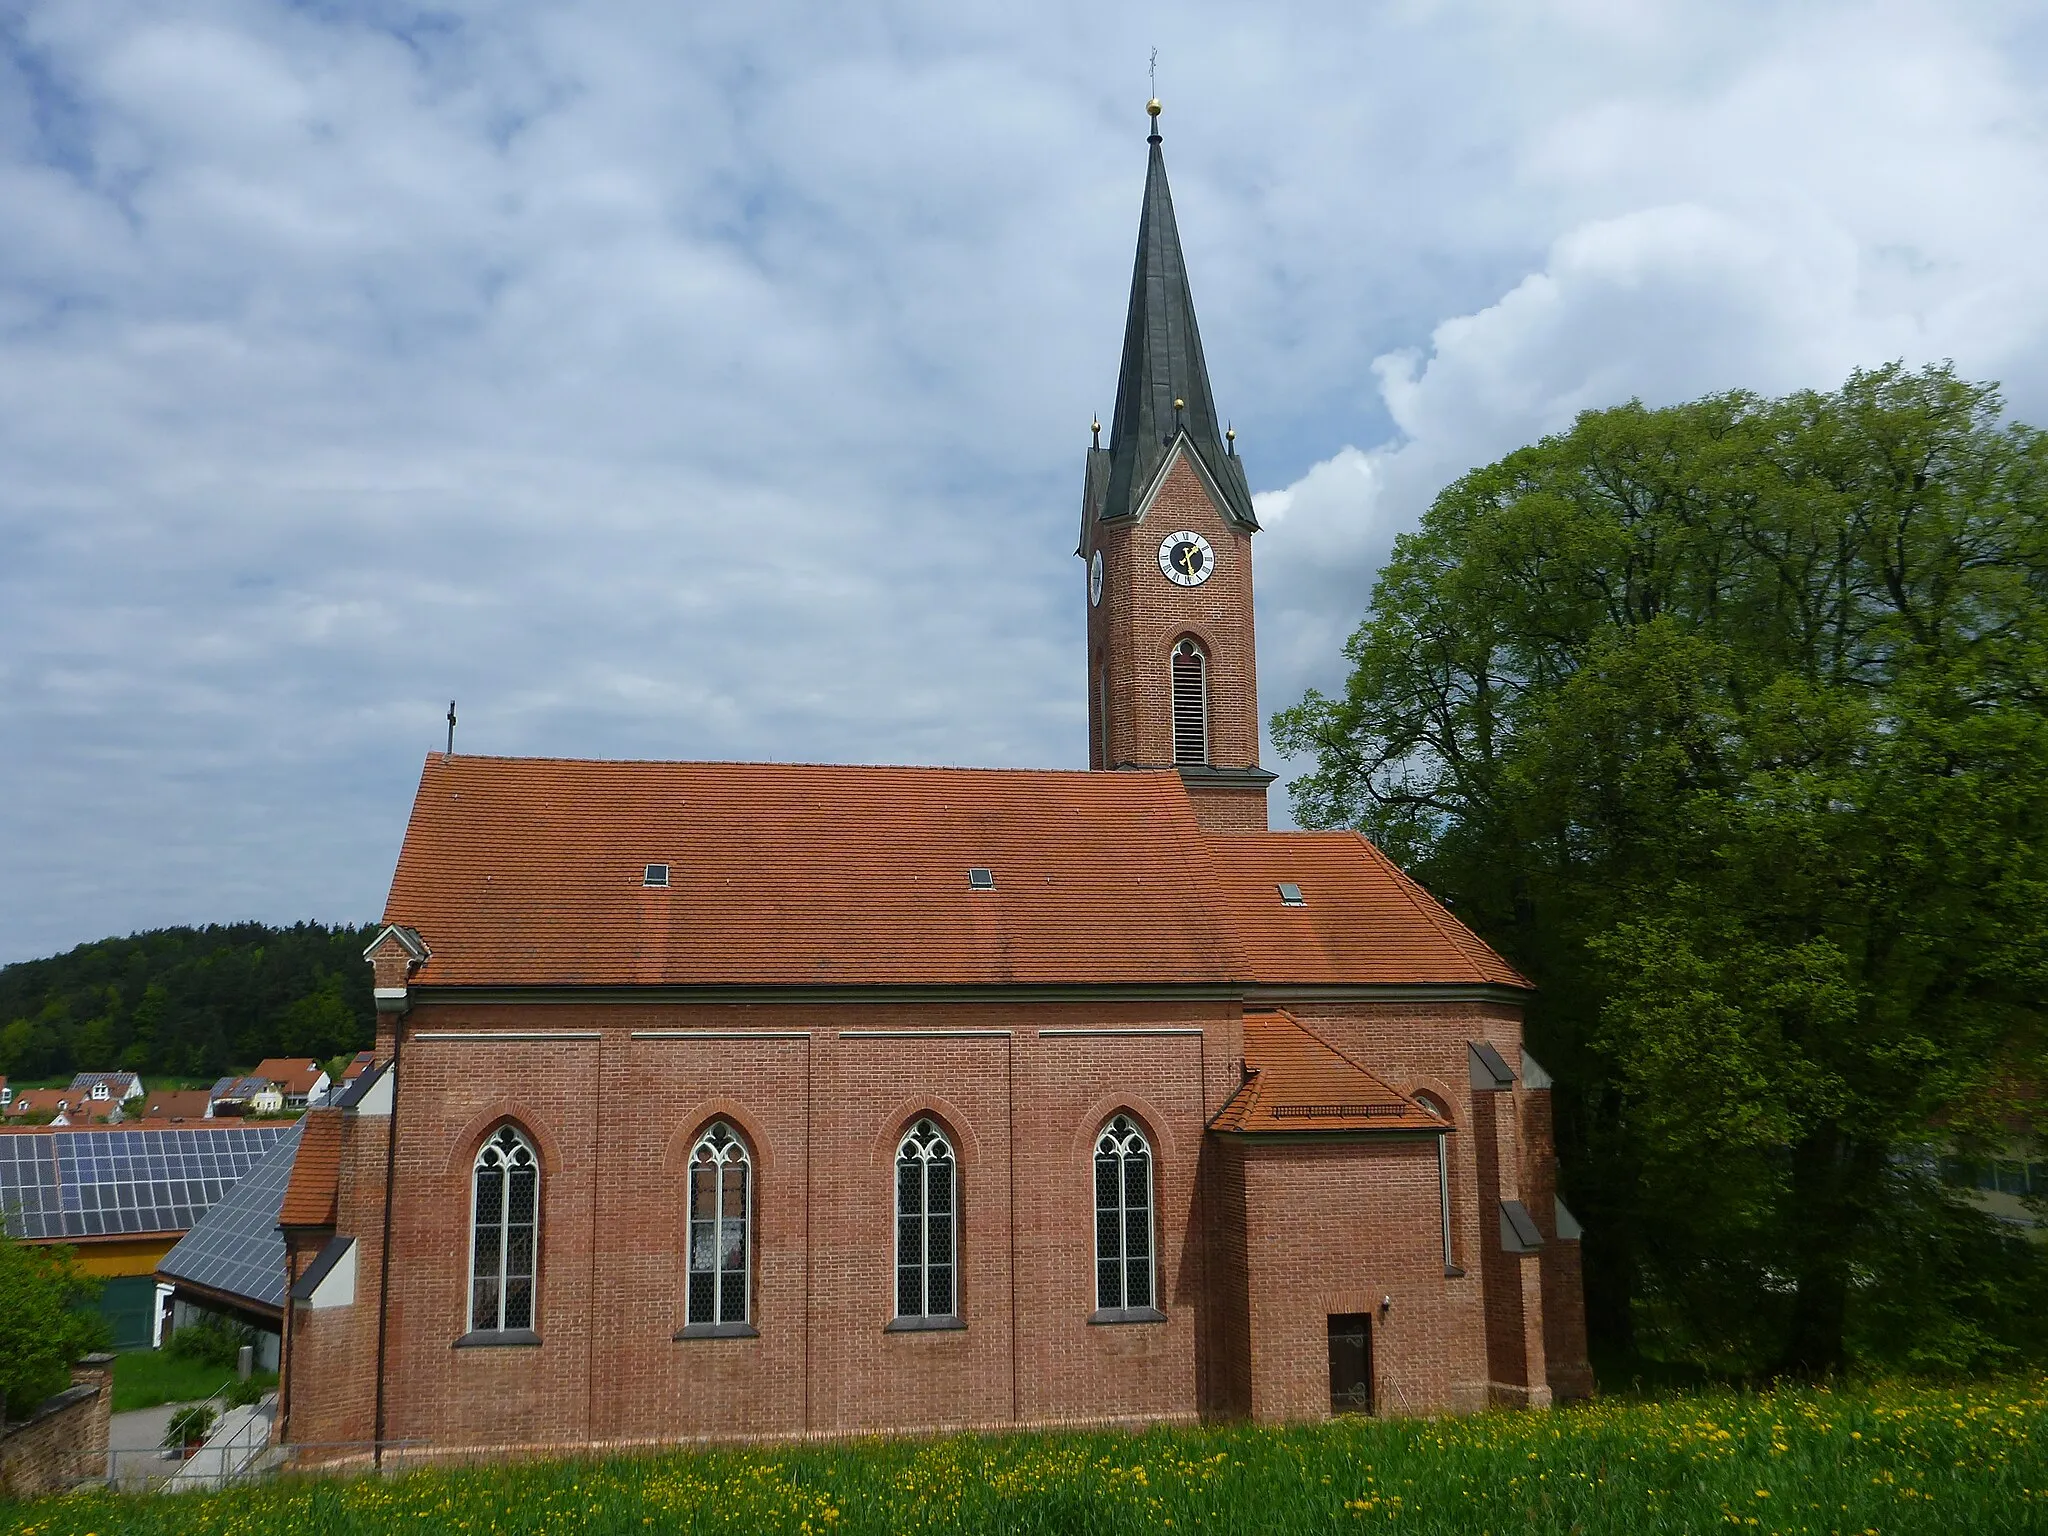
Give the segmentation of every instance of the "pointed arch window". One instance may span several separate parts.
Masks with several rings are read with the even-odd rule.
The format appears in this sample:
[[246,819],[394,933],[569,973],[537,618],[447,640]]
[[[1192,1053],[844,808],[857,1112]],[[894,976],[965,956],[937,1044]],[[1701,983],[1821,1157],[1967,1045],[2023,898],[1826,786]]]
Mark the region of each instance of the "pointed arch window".
[[534,1329],[540,1164],[533,1144],[520,1129],[507,1123],[490,1136],[479,1151],[473,1166],[473,1219],[469,1327],[471,1334],[529,1332]]
[[1171,660],[1173,747],[1175,764],[1206,764],[1209,758],[1207,658],[1201,647],[1192,638],[1183,638],[1175,645]]
[[1152,1315],[1155,1311],[1152,1154],[1142,1130],[1126,1115],[1117,1115],[1103,1128],[1096,1143],[1094,1157],[1097,1313]]
[[918,1120],[899,1142],[896,1164],[896,1312],[898,1321],[947,1322],[957,1318],[957,1165],[952,1145],[936,1123],[929,1118]]
[[714,1122],[693,1146],[689,1166],[689,1230],[686,1326],[692,1329],[741,1329],[749,1323],[751,1235],[751,1164],[746,1145],[724,1121]]

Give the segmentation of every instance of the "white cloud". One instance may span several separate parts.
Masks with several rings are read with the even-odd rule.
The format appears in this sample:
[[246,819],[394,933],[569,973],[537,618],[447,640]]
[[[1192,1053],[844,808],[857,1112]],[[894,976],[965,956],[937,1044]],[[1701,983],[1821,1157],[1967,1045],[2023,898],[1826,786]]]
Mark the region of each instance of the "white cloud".
[[2036,420],[2048,409],[2048,372],[2041,360],[2048,280],[2032,255],[2047,221],[2048,146],[2010,60],[1940,17],[1887,8],[1888,29],[1839,14],[1796,29],[1704,93],[1600,101],[1568,112],[1526,146],[1521,172],[1568,208],[1604,210],[1561,231],[1542,263],[1484,307],[1435,324],[1426,347],[1382,352],[1370,367],[1392,433],[1372,449],[1344,448],[1285,489],[1261,496],[1261,691],[1276,704],[1343,685],[1339,645],[1364,612],[1374,571],[1443,485],[1525,442],[1567,428],[1579,412],[1639,398],[1655,406],[1736,387],[1768,394],[1838,384],[1851,370],[1901,358],[1916,364],[1953,358],[1968,376],[2002,378],[2013,405]]
[[1387,547],[1448,478],[1600,403],[1835,381],[1853,364],[1944,355],[2007,380],[2023,408],[2048,403],[2034,358],[2044,312],[2041,52],[2019,7],[1564,4],[1131,10],[1089,7],[689,8],[610,0],[518,6],[302,8],[261,0],[40,0],[0,31],[0,960],[169,920],[373,913],[419,764],[454,693],[471,750],[1077,764],[1083,752],[1079,570],[1069,556],[1088,413],[1109,406],[1143,169],[1143,60],[1159,42],[1170,166],[1217,392],[1261,478],[1261,665],[1268,710],[1325,683]]

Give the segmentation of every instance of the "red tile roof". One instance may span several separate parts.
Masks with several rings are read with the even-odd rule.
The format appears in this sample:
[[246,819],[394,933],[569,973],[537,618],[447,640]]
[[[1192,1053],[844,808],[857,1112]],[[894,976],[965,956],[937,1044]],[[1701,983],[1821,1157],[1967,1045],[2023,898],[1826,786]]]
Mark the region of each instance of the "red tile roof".
[[1293,1134],[1318,1131],[1441,1130],[1443,1122],[1342,1053],[1285,1011],[1246,1011],[1245,1018],[1246,1081],[1210,1124],[1216,1130],[1255,1134]]
[[[1461,982],[1523,988],[1530,984],[1363,836],[1353,831],[1213,835],[1208,838],[1223,922],[1240,938],[1253,977],[1264,983],[1368,983]],[[1282,882],[1300,887],[1302,906],[1284,905],[1276,888]]]
[[10,1118],[55,1114],[61,1110],[68,1120],[81,1123],[110,1121],[117,1109],[127,1114],[130,1108],[117,1099],[93,1100],[88,1093],[68,1087],[24,1089],[16,1093],[5,1111]]
[[[416,927],[433,953],[415,976],[423,986],[605,985],[1226,984],[1248,981],[1526,983],[1355,834],[1204,836],[1178,774],[513,759],[431,755],[427,761],[386,908],[386,921]],[[1302,882],[1309,905],[1282,909],[1274,885]],[[667,888],[644,886],[646,865],[668,865]],[[994,890],[970,890],[968,870],[993,870]]]
[[285,1094],[306,1095],[311,1093],[318,1080],[322,1070],[318,1063],[311,1059],[268,1058],[260,1062],[250,1075],[274,1083]]
[[279,1226],[333,1226],[337,1218],[338,1180],[341,1145],[342,1111],[318,1107],[307,1112],[278,1219]]
[[132,1103],[128,1112],[135,1117],[153,1120],[179,1119],[204,1120],[212,1097],[206,1089],[162,1091],[151,1093]]

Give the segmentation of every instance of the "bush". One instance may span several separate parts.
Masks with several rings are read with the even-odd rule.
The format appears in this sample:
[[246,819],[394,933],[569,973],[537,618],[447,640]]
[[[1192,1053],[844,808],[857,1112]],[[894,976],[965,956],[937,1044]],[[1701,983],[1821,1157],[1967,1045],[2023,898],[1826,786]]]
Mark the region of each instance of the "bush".
[[171,1416],[162,1444],[167,1448],[178,1449],[190,1441],[202,1441],[210,1434],[214,1420],[214,1411],[204,1405],[192,1405],[179,1410]]
[[176,1329],[165,1347],[173,1356],[206,1365],[231,1368],[237,1364],[240,1347],[256,1343],[256,1329],[219,1314],[207,1313],[195,1321]]
[[69,1368],[83,1355],[110,1342],[107,1324],[94,1312],[84,1311],[97,1297],[101,1283],[78,1269],[73,1249],[33,1247],[0,1235],[0,1408],[6,1418],[24,1418],[47,1397],[69,1385]]
[[257,1376],[246,1380],[235,1380],[225,1389],[224,1400],[229,1407],[252,1406],[260,1402],[268,1389],[268,1384]]
[[174,1332],[164,1347],[179,1360],[189,1360],[203,1366],[233,1366],[245,1343],[256,1343],[256,1329],[218,1313],[201,1313],[201,1317]]

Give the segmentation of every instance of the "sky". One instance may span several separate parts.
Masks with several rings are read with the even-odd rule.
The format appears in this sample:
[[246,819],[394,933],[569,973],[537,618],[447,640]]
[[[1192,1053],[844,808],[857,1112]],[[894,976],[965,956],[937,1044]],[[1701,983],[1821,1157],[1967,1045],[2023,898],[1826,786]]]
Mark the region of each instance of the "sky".
[[1085,764],[1084,571],[1073,553],[1089,418],[1111,411],[1143,177],[1152,49],[1169,172],[1219,409],[1234,421],[1265,529],[1256,542],[1261,710],[1343,685],[1341,653],[1392,542],[1454,478],[1603,405],[1839,385],[1853,368],[1941,360],[2002,385],[2015,417],[2048,420],[2048,8],[2010,3],[1504,3],[679,5],[642,0],[406,4],[399,0],[0,0],[0,964],[176,922],[368,920],[379,914],[421,765],[457,699],[459,752],[1069,767]]

